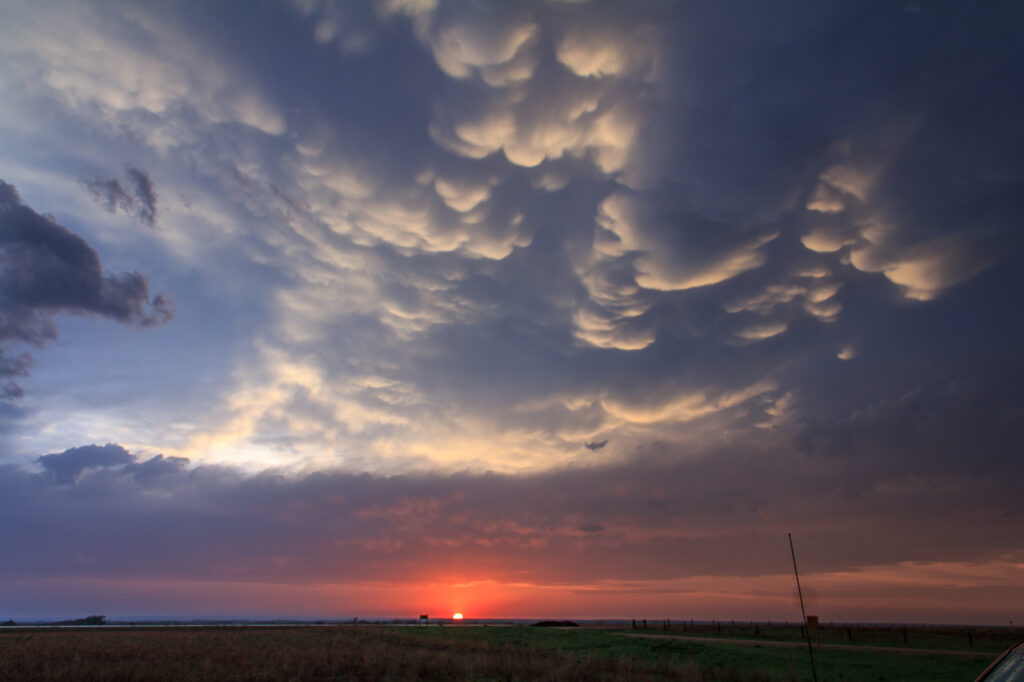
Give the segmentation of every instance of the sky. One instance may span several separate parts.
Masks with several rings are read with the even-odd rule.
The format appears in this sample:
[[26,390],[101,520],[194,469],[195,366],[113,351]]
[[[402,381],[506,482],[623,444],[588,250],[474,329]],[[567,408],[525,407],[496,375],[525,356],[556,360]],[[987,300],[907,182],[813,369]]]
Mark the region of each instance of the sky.
[[470,617],[800,619],[787,533],[795,544],[808,611],[826,621],[1024,623],[1024,363],[1021,359],[1024,225],[1024,6],[1016,2],[751,2],[418,0],[209,2],[0,0],[0,528],[0,619],[85,616],[410,617],[459,611]]

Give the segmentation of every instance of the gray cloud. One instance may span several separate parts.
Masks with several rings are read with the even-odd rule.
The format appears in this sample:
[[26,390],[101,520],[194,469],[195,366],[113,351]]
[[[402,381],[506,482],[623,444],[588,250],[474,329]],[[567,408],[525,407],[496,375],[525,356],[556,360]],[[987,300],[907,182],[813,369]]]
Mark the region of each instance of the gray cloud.
[[909,475],[915,473],[940,476],[955,473],[996,480],[1018,469],[1018,454],[1024,446],[1024,435],[1008,427],[1024,413],[1023,386],[1019,374],[1011,373],[1004,376],[978,375],[939,386],[925,386],[870,402],[843,416],[807,415],[795,438],[804,452],[846,458],[860,462],[881,477]]
[[592,451],[596,451],[601,449],[605,447],[610,441],[606,439],[602,441],[589,441],[584,443],[584,447]]
[[32,364],[32,357],[30,353],[24,352],[14,356],[0,352],[0,376],[5,380],[0,389],[4,398],[13,399],[22,397],[23,389],[16,383],[15,378],[27,376],[29,370]]
[[158,455],[142,462],[136,462],[133,457],[123,468],[124,472],[133,476],[138,480],[143,481],[154,479],[168,475],[178,474],[188,465],[189,459],[182,457]]
[[136,459],[121,446],[109,443],[103,446],[91,445],[70,448],[61,453],[40,456],[37,461],[57,482],[65,484],[75,483],[83,472],[89,469],[130,464]]
[[[151,579],[170,574],[181,580],[280,582],[434,579],[458,565],[499,581],[575,584],[605,580],[661,580],[706,575],[756,576],[786,573],[785,532],[797,534],[807,563],[818,573],[911,562],[980,562],[1020,558],[1020,547],[1011,541],[1024,529],[1024,509],[1017,494],[970,472],[945,475],[940,488],[912,473],[873,472],[855,460],[799,455],[766,457],[758,448],[683,456],[666,445],[627,464],[557,470],[535,475],[453,474],[378,476],[330,471],[294,476],[271,470],[255,473],[209,466],[188,467],[184,461],[157,456],[141,462],[116,445],[82,447],[39,458],[41,475],[10,465],[0,467],[0,511],[20,522],[5,529],[5,551],[22,559],[0,565],[4,577],[93,577]],[[60,559],[75,555],[90,558],[86,563]]]
[[118,178],[105,178],[85,179],[80,181],[83,187],[112,213],[119,211],[133,216],[146,226],[152,227],[156,224],[157,210],[157,195],[152,181],[146,171],[135,167],[127,167],[126,172],[129,183],[129,191],[125,190]]
[[105,179],[95,179],[89,180],[79,180],[83,187],[92,194],[95,199],[101,203],[112,213],[120,210],[126,213],[130,212],[135,202],[134,198],[125,192],[119,180],[115,178]]
[[[933,334],[946,334],[936,322],[944,305],[951,320],[967,308],[949,300],[960,286],[985,303],[974,315],[979,329],[1005,325],[1006,295],[981,278],[992,263],[959,246],[974,243],[975,222],[953,220],[928,205],[928,180],[941,174],[950,190],[942,200],[961,206],[997,204],[985,226],[1015,241],[1013,191],[1018,178],[1010,157],[992,153],[976,166],[993,169],[990,188],[962,179],[955,157],[943,150],[937,130],[958,129],[958,140],[989,138],[966,113],[949,121],[953,95],[937,80],[916,77],[944,60],[945,45],[934,48],[921,20],[887,8],[859,12],[856,30],[845,23],[845,10],[837,3],[807,11],[791,6],[749,13],[684,6],[664,17],[638,10],[580,7],[565,25],[528,5],[519,6],[513,19],[440,10],[417,38],[429,46],[444,74],[445,100],[430,110],[436,141],[454,154],[430,161],[437,178],[470,177],[488,180],[486,202],[509,202],[525,211],[520,228],[534,240],[495,264],[401,250],[373,263],[374,278],[402,278],[400,317],[429,319],[407,337],[390,337],[362,318],[346,326],[355,346],[381,338],[367,364],[384,357],[403,366],[393,377],[421,391],[423,402],[509,430],[538,428],[577,451],[581,440],[611,433],[618,443],[636,444],[694,429],[719,414],[723,437],[759,438],[760,428],[784,419],[779,401],[792,390],[815,398],[790,401],[790,419],[855,411],[884,396],[899,396],[925,381],[940,385],[965,374],[937,361],[942,351],[913,329],[927,318]],[[673,150],[644,186],[625,188],[622,175],[602,172],[586,132],[600,113],[629,98],[650,98],[652,115],[630,144],[629,164]],[[929,352],[935,363],[915,363],[925,378],[897,374],[875,379],[876,395],[846,393],[849,371],[817,360],[819,352],[864,336],[890,340],[911,355]],[[644,79],[652,72],[630,71],[614,39],[659,18],[682,28],[688,38],[662,47],[657,60],[672,75],[659,90]],[[480,20],[504,40],[525,36],[514,52],[499,39],[487,50],[464,54],[440,37]],[[867,225],[884,217],[888,227],[884,264],[868,272],[851,253],[868,245]],[[484,71],[537,52],[531,80],[512,86]],[[881,28],[894,22],[919,41],[913,68],[890,68],[902,46]],[[1000,110],[999,77],[976,71],[977,82],[961,83],[987,101],[986,112]],[[340,383],[347,362],[321,350],[315,354],[324,376]],[[812,250],[799,239],[818,230],[835,232],[836,250]],[[571,103],[600,92],[599,108],[567,123]],[[431,316],[432,291],[443,291],[443,300],[474,303]],[[1008,63],[1005,41],[995,40],[984,49],[994,64]],[[550,144],[540,165],[530,168],[524,144]],[[890,197],[890,173],[918,188]],[[460,273],[439,285],[432,276],[442,265]],[[932,309],[900,309],[901,299],[925,300]],[[923,161],[924,149],[944,158],[941,171]],[[831,87],[836,74],[857,73],[846,88]],[[1008,355],[1013,332],[992,342]],[[925,237],[932,232],[956,236],[935,245]],[[546,64],[548,42],[563,66]],[[916,129],[907,120],[948,121]],[[416,424],[419,413],[390,408]],[[526,24],[538,24],[540,32],[518,31]],[[864,46],[884,43],[883,56]],[[638,437],[636,423],[653,425]]]
[[166,323],[174,316],[173,302],[163,294],[150,298],[147,279],[139,273],[104,274],[98,255],[85,240],[58,224],[52,216],[41,215],[22,203],[15,187],[0,180],[0,345],[3,349],[2,376],[8,380],[4,391],[10,397],[20,396],[20,388],[10,382],[27,372],[32,360],[26,352],[12,357],[6,348],[20,343],[38,346],[57,337],[54,316],[58,314],[96,315],[145,328]]

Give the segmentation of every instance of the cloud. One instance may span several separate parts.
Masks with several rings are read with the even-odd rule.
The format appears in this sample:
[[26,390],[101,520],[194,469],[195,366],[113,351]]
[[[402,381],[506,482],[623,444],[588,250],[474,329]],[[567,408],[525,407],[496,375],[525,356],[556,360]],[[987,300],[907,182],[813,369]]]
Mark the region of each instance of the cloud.
[[190,31],[157,10],[136,7],[114,8],[76,6],[54,11],[25,12],[19,18],[19,29],[5,36],[5,54],[39,75],[31,89],[45,91],[69,110],[94,123],[100,129],[121,127],[166,150],[190,143],[193,131],[176,123],[183,111],[203,128],[234,124],[274,137],[288,129],[283,113],[247,78],[243,78],[208,45],[198,43]]
[[[325,470],[296,475],[274,470],[252,472],[152,458],[142,461],[115,445],[79,447],[41,458],[42,474],[9,465],[0,467],[0,511],[20,520],[5,537],[6,552],[24,559],[0,566],[4,579],[56,577],[146,580],[172,575],[178,580],[264,583],[389,581],[398,584],[483,575],[494,581],[554,585],[593,584],[608,580],[665,580],[707,575],[756,577],[784,572],[786,531],[795,532],[815,573],[916,562],[1016,560],[1020,553],[995,540],[1014,536],[1024,518],[1018,498],[971,469],[944,475],[938,488],[909,471],[871,470],[834,452],[767,456],[759,447],[687,453],[667,444],[628,463],[566,468],[528,475],[481,473],[374,475]],[[160,469],[160,475],[139,475],[144,468]],[[877,524],[885,521],[888,533],[878,536]],[[1000,465],[1020,469],[1011,459]]]
[[[344,54],[354,54],[365,53],[373,49],[379,40],[372,16],[373,12],[371,5],[341,4],[316,0],[294,0],[291,4],[304,16],[313,18],[313,39],[318,44],[336,43]],[[416,5],[422,6],[428,3],[420,2],[379,2],[385,12],[399,11],[402,5],[409,6],[411,12]],[[433,2],[429,4],[429,9],[433,9]]]
[[629,423],[645,425],[659,423],[684,423],[734,408],[776,389],[770,382],[760,382],[751,386],[733,391],[724,391],[716,395],[709,395],[707,391],[694,390],[681,392],[675,395],[653,397],[644,401],[625,399],[625,396],[608,398],[602,401],[602,406],[612,415]]
[[[550,3],[463,6],[430,2],[382,2],[361,9],[301,0],[294,11],[246,13],[243,31],[206,6],[75,9],[69,20],[27,7],[3,30],[5,108],[30,122],[24,159],[53,158],[44,192],[66,207],[59,178],[96,172],[110,157],[131,159],[159,180],[160,229],[131,239],[158,240],[168,249],[146,255],[147,241],[131,242],[116,257],[189,281],[191,300],[221,305],[202,326],[235,366],[189,364],[205,352],[163,353],[170,374],[205,376],[203,409],[182,407],[169,444],[157,415],[140,418],[130,441],[170,455],[261,465],[338,466],[381,472],[415,468],[528,471],[628,455],[661,439],[741,441],[760,425],[796,427],[819,411],[849,412],[847,392],[819,390],[863,380],[843,372],[899,353],[912,358],[942,344],[913,331],[948,310],[969,314],[974,329],[1001,328],[995,317],[1014,286],[1014,146],[980,129],[1008,130],[998,117],[999,43],[985,42],[992,73],[965,68],[963,80],[919,80],[943,63],[958,63],[953,40],[923,42],[919,26],[879,8],[846,23],[831,4],[806,13],[758,9],[744,19],[692,5],[552,7]],[[95,180],[101,202],[119,212],[145,189],[123,174]],[[922,372],[950,379],[972,361],[964,350]],[[892,293],[932,300],[903,318]],[[731,403],[721,399],[763,382],[772,389]],[[849,343],[862,353],[854,363],[839,363],[835,353]],[[27,371],[24,359],[12,352],[4,366],[11,376]],[[956,288],[979,301],[974,313],[952,301]],[[579,445],[613,438],[618,446],[590,452]],[[881,27],[897,25],[910,42],[897,44]],[[890,366],[884,382],[911,381]],[[93,423],[80,407],[76,423]]]
[[937,297],[943,290],[970,279],[990,266],[994,259],[983,240],[973,235],[952,235],[901,248],[894,248],[883,245],[871,244],[851,252],[850,259],[855,268],[867,272],[882,272],[890,281],[900,286],[907,298],[919,300],[930,300]]
[[[766,246],[778,238],[779,232],[766,231],[753,235],[684,211],[675,213],[659,209],[661,196],[653,192],[630,192],[619,190],[604,198],[597,207],[591,251],[579,253],[576,264],[576,273],[589,298],[573,316],[576,338],[598,347],[642,351],[654,342],[657,332],[648,313],[661,293],[685,295],[689,291],[722,285],[767,263]],[[756,295],[746,302],[724,307],[733,312],[758,305]]]
[[537,95],[531,98],[512,100],[501,94],[496,95],[490,108],[472,117],[461,114],[453,123],[439,118],[430,124],[430,133],[434,140],[445,149],[466,158],[481,159],[501,150],[507,161],[519,167],[534,168],[545,162],[566,158],[587,159],[601,172],[612,177],[627,170],[640,124],[641,115],[632,104],[624,98],[602,107],[600,96],[586,88],[574,87],[570,85],[554,97]]
[[137,168],[129,167],[126,172],[134,188],[134,196],[138,203],[137,215],[142,222],[150,226],[154,226],[157,210],[156,206],[157,196],[153,184],[148,174],[143,170]]
[[[994,482],[1008,471],[1017,468],[1015,450],[1021,446],[1022,437],[1008,427],[1021,408],[1021,400],[1015,395],[1021,381],[1016,377],[998,377],[979,372],[973,378],[952,381],[943,385],[918,387],[863,404],[843,416],[819,414],[805,420],[798,435],[799,446],[807,452],[826,452],[858,462],[883,477],[906,476],[917,479],[916,485],[927,485],[926,478],[961,473]],[[853,364],[871,363],[871,358],[865,357]],[[971,457],[963,457],[964,452],[976,453]]]
[[[58,314],[95,315],[144,328],[165,324],[174,317],[174,303],[165,295],[150,297],[147,279],[139,273],[104,274],[98,254],[84,240],[57,223],[53,217],[40,215],[23,203],[14,187],[0,180],[0,293],[0,346],[24,343],[38,347],[57,337],[54,316]],[[31,360],[27,353],[12,358],[5,354],[2,365],[3,376],[9,381],[26,373]],[[17,385],[8,383],[5,391],[10,395],[20,395]]]
[[811,231],[801,237],[801,243],[809,249],[816,252],[823,253],[830,253],[838,251],[845,246],[856,242],[856,239],[845,236],[839,229],[819,228]]
[[497,24],[478,23],[471,25],[460,23],[450,23],[441,26],[430,40],[435,59],[444,72],[455,78],[466,78],[476,70],[480,71],[482,78],[491,85],[503,86],[512,82],[527,80],[532,73],[532,68],[525,64],[518,70],[506,68],[527,45],[539,29],[535,24],[524,22]]
[[[582,160],[621,183],[634,187],[649,169],[645,168],[637,143],[644,130],[645,118],[642,107],[655,97],[664,75],[657,66],[665,48],[659,30],[632,17],[618,25],[608,21],[599,26],[543,31],[539,23],[550,18],[550,8],[522,6],[498,12],[439,12],[428,21],[421,12],[416,24],[418,37],[430,46],[443,72],[462,82],[477,73],[486,87],[474,89],[475,95],[463,102],[453,99],[436,107],[428,129],[432,138],[440,147],[468,159],[484,159],[499,151],[512,166],[532,168],[560,160]],[[538,71],[550,48],[566,69]],[[564,185],[548,174],[545,186]]]
[[92,194],[95,199],[104,205],[107,210],[114,213],[119,209],[127,213],[131,211],[135,203],[135,199],[124,191],[119,180],[112,178],[106,179],[81,180],[83,187]]
[[[498,179],[474,177],[467,173],[442,176],[427,168],[406,184],[397,182],[383,169],[379,175],[355,169],[352,163],[326,146],[300,143],[296,149],[298,156],[292,164],[294,179],[306,204],[298,210],[304,218],[296,221],[304,239],[316,242],[320,249],[312,258],[323,261],[336,257],[348,262],[367,259],[364,251],[383,243],[404,254],[430,254],[455,252],[468,258],[504,259],[517,249],[529,244],[530,238],[521,225],[523,215],[510,205],[495,206],[491,199]],[[338,241],[338,235],[346,237],[346,241]]]
[[649,289],[661,291],[676,291],[718,284],[745,272],[763,265],[766,259],[765,255],[756,249],[775,236],[770,236],[763,239],[757,239],[732,251],[723,254],[717,259],[705,264],[695,265],[691,267],[681,266],[675,261],[653,252],[638,259],[638,268],[637,283],[641,286]]
[[592,310],[583,307],[573,315],[574,333],[577,339],[599,348],[635,351],[647,348],[655,341],[655,333],[650,324],[641,319],[639,314],[621,313],[600,309]]
[[739,331],[737,335],[742,339],[749,341],[755,341],[775,337],[785,332],[789,326],[784,323],[778,322],[774,323],[769,323],[750,326]]
[[688,230],[675,229],[675,225],[659,216],[644,195],[628,195],[621,192],[604,199],[596,222],[609,233],[609,238],[597,247],[609,255],[624,255],[635,252],[636,284],[645,288],[660,291],[679,291],[718,284],[764,264],[767,257],[760,248],[777,238],[778,234],[773,232],[753,237],[733,234],[727,226],[710,223],[698,216],[679,215],[678,221],[692,220]]
[[127,464],[123,468],[124,472],[133,476],[140,481],[145,481],[180,473],[189,463],[189,458],[171,456],[157,455],[149,459],[141,462],[133,460],[129,462],[116,462]]
[[628,76],[638,72],[649,73],[654,66],[653,62],[658,59],[661,48],[659,43],[663,37],[660,31],[651,26],[641,26],[628,31],[621,26],[604,26],[598,29],[573,25],[557,43],[555,51],[557,60],[578,76],[592,77]]
[[81,180],[82,186],[111,212],[115,213],[119,210],[127,214],[135,216],[142,224],[152,228],[155,224],[157,213],[157,195],[153,184],[146,171],[129,166],[126,171],[130,185],[130,193],[123,188],[117,178]]
[[109,443],[103,446],[91,445],[70,448],[61,453],[40,456],[36,461],[61,484],[74,484],[85,470],[129,464],[133,462],[135,458],[119,445]]
[[491,191],[488,184],[457,183],[437,177],[434,182],[434,187],[438,194],[450,208],[461,213],[469,212],[491,197]]
[[805,208],[811,211],[828,214],[838,213],[846,210],[846,204],[841,195],[835,188],[830,185],[822,183],[818,186]]
[[584,447],[592,451],[596,451],[601,449],[605,447],[610,441],[606,439],[602,441],[589,441],[584,443]]

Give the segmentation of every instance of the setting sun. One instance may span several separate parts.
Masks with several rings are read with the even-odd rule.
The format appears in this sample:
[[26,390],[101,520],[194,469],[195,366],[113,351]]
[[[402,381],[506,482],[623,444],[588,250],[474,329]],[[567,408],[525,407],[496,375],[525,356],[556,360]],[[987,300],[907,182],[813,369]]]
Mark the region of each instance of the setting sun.
[[452,619],[455,620],[462,620],[463,618],[463,614],[459,612],[457,612],[453,614]]

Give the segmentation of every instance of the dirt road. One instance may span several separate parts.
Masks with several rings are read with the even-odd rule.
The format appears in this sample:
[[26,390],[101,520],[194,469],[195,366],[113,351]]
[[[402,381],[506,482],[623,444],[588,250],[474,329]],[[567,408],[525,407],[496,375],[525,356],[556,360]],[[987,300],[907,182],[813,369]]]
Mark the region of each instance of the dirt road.
[[[861,645],[822,644],[815,649],[824,649],[854,651],[886,652],[921,655],[945,655],[992,660],[1000,653],[954,650],[947,650],[925,649],[902,647],[888,647]],[[728,638],[666,635],[635,633],[617,633],[623,636],[632,637],[666,639],[706,643],[714,643],[747,646],[757,646],[783,648],[806,648],[806,642],[760,640],[756,639],[734,639]]]

